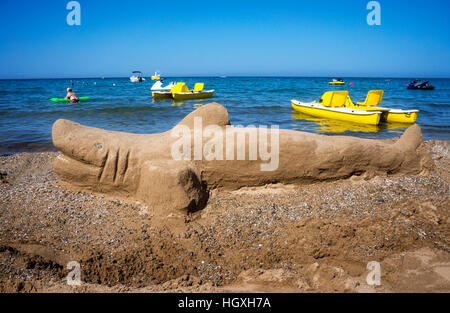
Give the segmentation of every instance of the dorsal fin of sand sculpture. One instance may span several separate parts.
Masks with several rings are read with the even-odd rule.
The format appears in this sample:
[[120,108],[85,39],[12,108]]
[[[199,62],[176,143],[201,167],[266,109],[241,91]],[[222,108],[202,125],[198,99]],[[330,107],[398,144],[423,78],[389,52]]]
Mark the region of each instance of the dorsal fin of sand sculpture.
[[[420,129],[417,125],[409,127],[401,137],[395,141],[364,139],[345,136],[328,136],[288,130],[279,130],[278,140],[279,158],[276,169],[272,171],[261,171],[261,164],[268,163],[258,155],[256,160],[250,160],[248,156],[252,144],[262,145],[261,137],[252,138],[247,132],[250,129],[231,127],[227,110],[220,104],[210,103],[187,115],[177,126],[186,127],[194,134],[195,121],[200,119],[203,129],[213,125],[225,133],[227,129],[243,135],[246,140],[242,143],[234,142],[234,150],[243,149],[248,157],[244,160],[194,160],[175,160],[172,153],[172,147],[178,139],[169,131],[158,134],[134,134],[104,130],[85,126],[66,120],[59,120],[54,123],[52,131],[54,145],[61,151],[54,164],[54,168],[60,180],[77,188],[137,199],[149,205],[155,213],[165,215],[175,211],[194,211],[204,207],[208,198],[208,189],[219,188],[233,189],[245,186],[259,186],[271,183],[296,183],[301,184],[319,181],[342,179],[357,175],[365,174],[370,177],[376,175],[417,174],[431,165],[430,159],[422,145],[423,141]],[[276,148],[274,142],[268,140],[267,145],[268,151]],[[228,144],[224,137],[223,142],[225,151]],[[195,155],[193,146],[190,156]]]
[[209,125],[214,125],[223,126],[230,125],[230,122],[228,112],[225,107],[217,103],[213,102],[199,108],[189,114],[176,125],[184,125],[193,128],[194,126],[194,118],[201,118],[203,126],[205,127]]

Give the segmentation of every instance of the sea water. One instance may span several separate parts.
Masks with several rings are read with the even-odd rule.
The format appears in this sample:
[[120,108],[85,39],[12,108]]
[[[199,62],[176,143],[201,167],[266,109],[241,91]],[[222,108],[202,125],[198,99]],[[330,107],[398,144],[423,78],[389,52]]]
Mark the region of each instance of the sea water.
[[[263,77],[169,77],[165,81],[185,82],[191,90],[196,82],[205,82],[205,90],[215,89],[214,98],[177,102],[170,99],[153,101],[150,89],[154,82],[149,79],[141,83],[131,83],[128,78],[45,79],[23,80],[0,80],[0,154],[7,154],[25,151],[39,151],[52,149],[51,138],[51,126],[58,119],[68,119],[85,125],[112,130],[139,133],[158,133],[171,129],[187,114],[207,103],[214,101],[224,105],[229,112],[231,124],[246,126],[277,125],[282,129],[289,129],[329,135],[339,135],[369,138],[388,138],[399,137],[409,125],[399,124],[383,124],[379,126],[369,126],[316,118],[295,112],[292,108],[290,100],[295,99],[306,102],[318,100],[325,91],[334,90],[348,90],[353,102],[364,101],[368,90],[384,90],[383,107],[420,110],[417,122],[421,128],[425,139],[450,139],[450,79],[431,79],[430,83],[437,88],[431,91],[415,90],[406,90],[409,79],[389,78],[344,78],[346,86],[337,86],[327,85],[331,78]],[[49,102],[49,98],[66,96],[66,87],[72,87],[77,96],[90,96],[90,100],[74,104]]]

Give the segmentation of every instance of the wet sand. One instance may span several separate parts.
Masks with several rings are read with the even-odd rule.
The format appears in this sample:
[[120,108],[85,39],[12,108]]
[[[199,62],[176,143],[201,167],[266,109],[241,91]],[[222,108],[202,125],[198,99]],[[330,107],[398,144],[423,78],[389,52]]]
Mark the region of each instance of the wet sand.
[[[378,177],[367,180],[358,176],[343,180],[301,185],[270,185],[233,191],[211,190],[206,209],[187,215],[182,213],[161,217],[152,214],[152,209],[141,203],[85,192],[73,191],[59,186],[51,165],[58,152],[22,153],[0,158],[0,292],[251,292],[256,291],[279,292],[450,292],[450,141],[427,141],[426,146],[432,153],[435,169],[422,175]],[[65,266],[72,260],[81,264],[81,286],[68,286],[65,279],[69,271]],[[370,286],[365,282],[369,271],[366,267],[371,260],[381,263],[381,286]]]

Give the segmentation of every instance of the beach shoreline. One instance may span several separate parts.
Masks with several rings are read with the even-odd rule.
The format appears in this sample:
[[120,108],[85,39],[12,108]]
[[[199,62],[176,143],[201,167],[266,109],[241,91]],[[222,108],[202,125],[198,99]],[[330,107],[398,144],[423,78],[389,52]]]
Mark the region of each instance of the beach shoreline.
[[[449,223],[450,141],[426,141],[425,146],[431,153],[436,168],[427,174],[378,177],[367,180],[357,176],[348,179],[301,185],[268,185],[260,187],[245,187],[234,191],[211,189],[207,206],[202,210],[189,214],[154,215],[149,207],[139,202],[64,188],[59,185],[52,164],[58,152],[21,153],[0,158],[1,183],[0,285],[0,292],[316,292],[450,292],[450,246],[448,230]],[[370,286],[366,284],[367,264],[370,260],[380,262],[382,273],[381,286]],[[65,267],[69,261],[80,262],[82,286],[68,286],[65,279],[70,271]]]
[[55,152],[58,150],[54,146],[52,142],[25,142],[21,143],[5,144],[0,144],[0,157],[8,156],[19,153],[26,153],[49,152]]

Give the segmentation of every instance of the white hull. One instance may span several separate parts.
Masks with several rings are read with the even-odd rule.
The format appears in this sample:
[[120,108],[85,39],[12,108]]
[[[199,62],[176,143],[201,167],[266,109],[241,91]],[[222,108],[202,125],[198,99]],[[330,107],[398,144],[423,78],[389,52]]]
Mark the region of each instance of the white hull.
[[145,78],[136,76],[131,76],[130,79],[131,82],[141,82],[145,81]]
[[174,82],[170,82],[168,85],[164,86],[163,87],[163,83],[160,81],[156,81],[151,88],[152,93],[153,92],[164,91],[170,91],[175,85],[175,83]]

